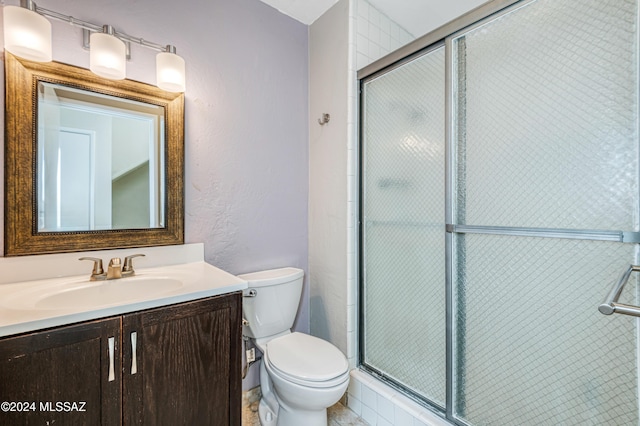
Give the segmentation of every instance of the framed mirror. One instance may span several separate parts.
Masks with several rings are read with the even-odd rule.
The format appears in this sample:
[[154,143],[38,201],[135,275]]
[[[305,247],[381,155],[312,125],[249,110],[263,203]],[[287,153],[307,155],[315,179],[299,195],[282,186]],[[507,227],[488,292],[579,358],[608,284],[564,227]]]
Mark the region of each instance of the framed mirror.
[[154,86],[128,80],[117,81],[105,80],[84,69],[55,62],[43,63],[30,62],[5,53],[6,102],[5,107],[5,256],[117,248],[180,244],[184,242],[183,196],[184,154],[184,95],[166,92]]

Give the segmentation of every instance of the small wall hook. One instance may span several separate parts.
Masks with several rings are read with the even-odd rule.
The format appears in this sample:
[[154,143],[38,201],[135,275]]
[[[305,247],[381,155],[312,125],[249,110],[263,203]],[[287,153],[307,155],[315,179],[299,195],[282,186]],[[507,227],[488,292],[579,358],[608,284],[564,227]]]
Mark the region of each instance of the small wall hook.
[[321,125],[323,125],[327,124],[330,120],[330,114],[328,113],[323,113],[321,119],[318,119],[318,123]]

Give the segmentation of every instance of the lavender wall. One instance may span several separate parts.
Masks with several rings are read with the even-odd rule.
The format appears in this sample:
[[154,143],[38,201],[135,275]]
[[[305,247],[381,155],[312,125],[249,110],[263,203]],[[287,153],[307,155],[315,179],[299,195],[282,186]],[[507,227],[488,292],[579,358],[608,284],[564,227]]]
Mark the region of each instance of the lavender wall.
[[[186,242],[204,242],[206,261],[235,274],[283,266],[295,266],[307,271],[308,155],[308,27],[255,0],[192,0],[188,2],[169,0],[113,0],[108,2],[93,0],[38,0],[38,6],[96,23],[113,25],[118,30],[162,44],[174,44],[187,65],[185,145],[186,149],[185,192]],[[88,53],[81,48],[81,30],[53,20],[54,60],[88,68]],[[127,78],[151,83],[155,83],[155,52],[133,45],[132,50],[133,59],[127,65]],[[297,330],[309,332],[308,283],[305,287],[296,325]],[[245,387],[257,384],[257,376],[252,372]],[[18,4],[19,0],[7,0],[5,4]],[[0,123],[4,135],[3,117]]]

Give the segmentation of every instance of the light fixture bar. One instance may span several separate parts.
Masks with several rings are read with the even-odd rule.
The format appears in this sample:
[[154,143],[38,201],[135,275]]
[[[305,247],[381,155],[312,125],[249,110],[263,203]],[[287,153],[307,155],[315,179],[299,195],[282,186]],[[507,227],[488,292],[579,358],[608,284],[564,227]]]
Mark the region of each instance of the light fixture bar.
[[103,78],[114,80],[126,79],[126,60],[131,58],[130,51],[130,42],[159,52],[156,56],[156,86],[169,92],[185,92],[185,60],[177,54],[174,45],[163,45],[124,33],[115,31],[111,25],[99,25],[51,10],[40,7],[32,0],[20,0],[20,7],[8,6],[4,9],[4,19],[5,49],[26,59],[39,62],[48,62],[52,60],[51,24],[46,17],[61,21],[83,29],[83,47],[90,52],[90,70]]
[[[102,26],[67,15],[37,6],[32,0],[21,0],[21,6],[27,8],[45,16],[64,22],[66,22],[74,26],[82,28],[91,32],[102,32]],[[166,46],[146,40],[142,38],[134,37],[123,32],[118,31],[114,31],[114,36],[125,42],[131,42],[159,52],[165,52]]]
[[[91,34],[96,31],[88,30],[89,29],[83,27],[82,29],[83,35],[83,41],[82,45],[85,50],[90,50],[90,38]],[[127,60],[131,60],[131,47],[130,49],[131,43],[128,41],[124,41],[126,50],[126,58]]]

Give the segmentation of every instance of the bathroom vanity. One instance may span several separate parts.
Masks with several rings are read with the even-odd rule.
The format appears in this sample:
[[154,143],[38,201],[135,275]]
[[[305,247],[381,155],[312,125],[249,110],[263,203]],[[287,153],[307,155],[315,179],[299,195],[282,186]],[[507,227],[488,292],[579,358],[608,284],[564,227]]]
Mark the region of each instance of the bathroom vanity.
[[[94,424],[98,425],[167,424],[241,425],[241,339],[242,291],[247,283],[200,260],[196,261],[145,269],[140,267],[135,278],[86,284],[87,275],[4,284],[0,284],[0,336],[0,383],[0,424]],[[160,294],[139,295],[134,291],[119,304],[105,296],[106,306],[95,300],[95,289],[112,284],[136,287],[136,278],[139,283],[159,283]],[[156,263],[176,259],[174,254],[166,255],[171,248],[137,249],[146,253],[145,259],[154,258]],[[51,302],[61,291],[79,302],[77,307],[60,304],[54,307]],[[162,282],[180,282],[181,286],[164,288]],[[183,249],[197,253],[203,247],[194,245]],[[178,255],[178,261],[194,260],[192,255]],[[22,305],[16,300],[26,295],[32,299]],[[84,307],[80,303],[84,294],[91,294]],[[113,253],[99,252],[105,258]],[[55,289],[48,293],[44,287]]]

